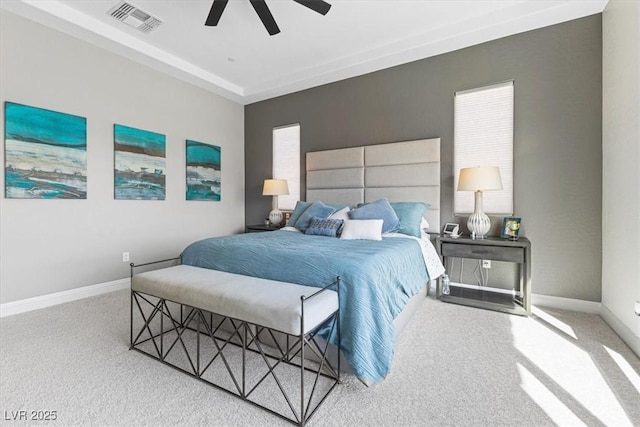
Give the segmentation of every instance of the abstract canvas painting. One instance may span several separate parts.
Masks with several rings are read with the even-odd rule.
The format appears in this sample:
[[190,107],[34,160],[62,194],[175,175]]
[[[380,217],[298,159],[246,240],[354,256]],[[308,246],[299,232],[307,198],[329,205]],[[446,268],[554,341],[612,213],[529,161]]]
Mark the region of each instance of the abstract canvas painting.
[[190,140],[186,140],[186,181],[187,185],[186,200],[201,200],[220,201],[221,197],[221,148],[217,146]]
[[165,135],[116,124],[114,128],[115,156],[115,170],[114,175],[115,199],[134,200],[164,200],[166,191],[165,159],[166,145]]
[[5,197],[10,198],[41,199],[87,199],[87,167],[86,118],[10,102],[5,102]]

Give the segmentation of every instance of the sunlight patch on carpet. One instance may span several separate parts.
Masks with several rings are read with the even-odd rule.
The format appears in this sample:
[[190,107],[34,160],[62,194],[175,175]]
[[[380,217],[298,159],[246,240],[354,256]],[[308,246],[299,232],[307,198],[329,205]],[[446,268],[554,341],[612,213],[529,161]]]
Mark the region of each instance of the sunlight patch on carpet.
[[514,343],[514,347],[540,371],[533,370],[533,375],[552,391],[559,388],[555,394],[561,401],[565,391],[588,412],[606,425],[625,426],[633,426],[618,400],[589,354],[575,343],[580,341],[580,337],[575,341],[571,340],[564,334],[536,319],[531,318],[511,317],[511,326]]
[[629,381],[640,394],[640,377],[635,371],[626,359],[619,353],[613,350],[606,346],[603,346],[608,353],[618,366]]
[[532,373],[519,363],[516,363],[521,380],[521,387],[529,396],[549,417],[552,421],[558,425],[585,426],[587,425],[574,413],[540,381]]
[[533,314],[550,325],[558,329],[574,339],[578,339],[573,329],[569,325],[548,313],[537,307],[532,306],[532,314]]

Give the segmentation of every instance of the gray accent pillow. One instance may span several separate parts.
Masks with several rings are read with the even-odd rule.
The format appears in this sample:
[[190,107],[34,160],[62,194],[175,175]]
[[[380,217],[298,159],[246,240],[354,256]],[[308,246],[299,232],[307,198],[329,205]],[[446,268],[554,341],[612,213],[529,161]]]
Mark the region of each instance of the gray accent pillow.
[[331,237],[337,237],[338,233],[344,222],[342,219],[323,219],[314,217],[311,222],[308,228],[306,229],[305,234],[312,235],[317,235]]

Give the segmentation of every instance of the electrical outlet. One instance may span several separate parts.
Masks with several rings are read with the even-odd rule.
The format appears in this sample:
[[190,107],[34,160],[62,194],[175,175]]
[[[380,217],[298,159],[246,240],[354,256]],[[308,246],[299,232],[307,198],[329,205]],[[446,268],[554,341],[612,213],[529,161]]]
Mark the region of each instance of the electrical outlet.
[[130,253],[128,252],[123,252],[122,255],[122,262],[129,262],[130,258]]
[[491,268],[491,260],[482,260],[482,268],[489,269]]

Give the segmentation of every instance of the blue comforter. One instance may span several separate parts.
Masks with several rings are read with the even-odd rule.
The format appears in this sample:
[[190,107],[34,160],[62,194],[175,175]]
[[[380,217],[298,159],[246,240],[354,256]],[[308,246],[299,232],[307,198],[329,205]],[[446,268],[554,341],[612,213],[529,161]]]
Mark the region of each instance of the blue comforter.
[[340,276],[342,281],[340,298],[341,316],[341,349],[357,376],[367,384],[375,383],[385,377],[391,366],[395,341],[394,320],[404,307],[411,296],[415,295],[428,280],[428,275],[418,242],[412,239],[387,237],[381,241],[359,240],[345,240],[285,231],[242,234],[201,240],[190,245],[183,251],[183,264],[225,271],[245,275],[318,287],[325,286]]

